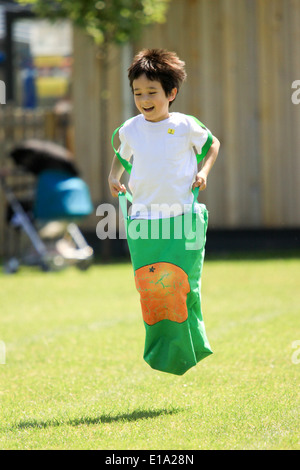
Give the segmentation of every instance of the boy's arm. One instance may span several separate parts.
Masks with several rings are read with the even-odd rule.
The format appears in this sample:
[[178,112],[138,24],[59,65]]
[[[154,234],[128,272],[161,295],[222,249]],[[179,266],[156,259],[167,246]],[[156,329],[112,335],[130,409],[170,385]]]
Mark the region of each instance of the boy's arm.
[[204,158],[201,170],[197,173],[195,181],[193,185],[193,190],[195,187],[199,187],[200,192],[201,191],[205,189],[207,185],[207,178],[209,173],[215,162],[219,152],[220,144],[219,140],[214,136],[213,137],[213,141],[211,146],[205,158]]
[[124,185],[120,183],[120,179],[122,175],[124,170],[123,166],[119,160],[115,154],[113,160],[108,180],[110,190],[113,197],[117,197],[119,192],[121,192],[125,193],[126,189]]

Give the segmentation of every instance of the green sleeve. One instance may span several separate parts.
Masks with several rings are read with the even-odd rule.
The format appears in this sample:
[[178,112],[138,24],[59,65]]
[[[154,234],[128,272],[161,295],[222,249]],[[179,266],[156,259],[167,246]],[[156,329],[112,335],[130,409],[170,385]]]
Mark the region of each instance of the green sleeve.
[[193,116],[189,116],[192,117],[195,121],[196,123],[206,130],[208,134],[206,142],[202,148],[201,154],[197,154],[196,156],[197,160],[198,163],[204,159],[212,144],[213,138],[212,134],[206,126],[196,118]]

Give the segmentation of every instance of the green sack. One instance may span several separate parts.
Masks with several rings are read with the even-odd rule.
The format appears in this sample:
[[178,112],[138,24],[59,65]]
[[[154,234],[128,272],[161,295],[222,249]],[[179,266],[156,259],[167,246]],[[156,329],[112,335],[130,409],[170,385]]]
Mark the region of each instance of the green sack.
[[[197,203],[198,187],[194,191],[194,202],[190,211],[182,215],[163,219],[132,219],[128,216],[127,207],[127,198],[131,203],[131,194],[119,193],[120,206],[124,216],[127,239],[135,277],[135,283],[140,296],[142,312],[145,328],[145,334],[144,359],[153,369],[178,375],[182,375],[201,360],[212,353],[206,334],[201,308],[201,278],[204,256],[208,216],[205,205]],[[123,160],[114,147],[118,159]],[[127,167],[128,172],[132,169]]]

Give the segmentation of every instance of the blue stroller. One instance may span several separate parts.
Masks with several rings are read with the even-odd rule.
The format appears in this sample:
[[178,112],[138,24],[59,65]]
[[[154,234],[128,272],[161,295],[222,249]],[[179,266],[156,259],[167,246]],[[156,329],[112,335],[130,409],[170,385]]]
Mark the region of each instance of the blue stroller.
[[[32,139],[24,142],[13,149],[10,155],[18,170],[1,170],[0,179],[8,204],[6,220],[10,228],[26,234],[31,243],[30,249],[20,255],[13,251],[12,256],[5,262],[4,267],[5,272],[12,273],[17,271],[20,264],[40,266],[45,271],[60,269],[67,266],[74,265],[83,270],[89,267],[93,258],[93,249],[88,245],[77,224],[93,212],[93,207],[88,186],[80,177],[71,154],[64,148],[51,142]],[[21,200],[16,193],[20,181],[28,179],[28,173],[32,176],[33,182],[32,198]],[[7,236],[3,240],[9,240],[13,237]]]

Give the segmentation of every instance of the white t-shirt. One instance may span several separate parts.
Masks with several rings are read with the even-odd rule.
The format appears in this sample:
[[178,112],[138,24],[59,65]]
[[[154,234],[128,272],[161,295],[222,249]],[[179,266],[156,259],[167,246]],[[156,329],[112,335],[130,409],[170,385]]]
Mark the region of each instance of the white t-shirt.
[[121,144],[120,155],[128,161],[133,155],[132,169],[129,181],[129,188],[132,193],[133,201],[131,217],[139,218],[154,218],[175,216],[184,213],[187,207],[193,203],[193,196],[191,189],[197,173],[197,163],[195,152],[200,153],[208,138],[209,131],[198,124],[193,117],[173,111],[167,119],[157,122],[147,121],[142,114],[126,121],[119,131],[119,136]]

